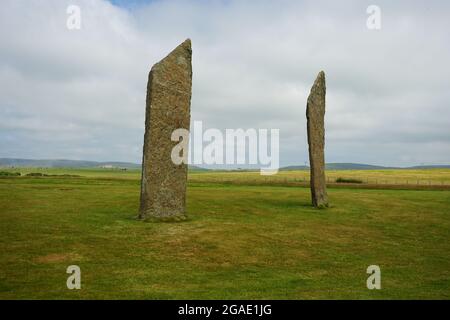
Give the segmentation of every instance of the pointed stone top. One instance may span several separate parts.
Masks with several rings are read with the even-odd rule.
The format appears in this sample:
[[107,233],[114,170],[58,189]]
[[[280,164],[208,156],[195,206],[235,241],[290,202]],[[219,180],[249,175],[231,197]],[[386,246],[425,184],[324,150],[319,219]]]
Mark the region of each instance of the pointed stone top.
[[190,60],[192,55],[191,42],[189,38],[179,45],[167,55],[167,56],[157,63],[157,65],[162,63],[171,59],[171,58],[182,57],[188,60]]
[[314,85],[318,85],[326,83],[325,82],[325,75],[324,71],[320,71],[317,76],[315,81]]
[[191,40],[188,38],[174,49],[172,52],[170,52],[168,56],[175,54],[188,54],[190,55],[192,51],[191,46]]
[[322,70],[318,73],[318,77],[323,78],[325,78],[325,74],[323,70]]
[[324,71],[320,71],[317,76],[315,81],[311,89],[311,92],[321,91],[325,91],[326,90],[325,79],[325,75]]
[[192,39],[188,38],[181,44],[179,45],[187,49],[191,49],[191,40]]

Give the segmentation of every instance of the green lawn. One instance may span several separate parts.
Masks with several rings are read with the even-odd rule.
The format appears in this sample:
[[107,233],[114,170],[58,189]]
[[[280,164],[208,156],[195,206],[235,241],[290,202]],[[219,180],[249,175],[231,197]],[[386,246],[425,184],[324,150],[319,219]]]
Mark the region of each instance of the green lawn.
[[[48,172],[78,174],[84,177],[0,178],[0,299],[111,298],[166,299],[180,298],[231,299],[277,299],[350,298],[354,299],[405,298],[450,299],[450,191],[382,190],[358,189],[329,189],[331,208],[324,210],[312,209],[309,188],[262,185],[243,185],[225,184],[201,173],[191,174],[188,190],[188,221],[177,223],[157,223],[136,221],[139,199],[139,171],[123,172],[99,170],[48,170]],[[366,268],[373,263],[381,267],[382,290],[367,290],[366,285]],[[73,264],[79,265],[82,273],[82,290],[66,289],[66,267]]]

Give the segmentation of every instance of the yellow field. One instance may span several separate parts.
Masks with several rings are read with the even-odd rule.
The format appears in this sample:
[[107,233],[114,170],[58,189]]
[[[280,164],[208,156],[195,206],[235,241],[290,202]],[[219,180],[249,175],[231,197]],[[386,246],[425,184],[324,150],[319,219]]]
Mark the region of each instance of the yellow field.
[[[389,169],[385,170],[326,170],[327,182],[335,182],[337,178],[349,178],[362,180],[363,183],[372,184],[426,185],[450,185],[450,169],[431,169],[421,170],[399,169]],[[296,171],[279,171],[276,175],[268,176],[263,176],[256,172],[214,172],[190,173],[188,178],[192,181],[199,182],[266,182],[268,183],[273,182],[305,182],[309,181],[309,170],[298,170]]]
[[[326,170],[327,182],[334,183],[337,178],[348,178],[361,180],[365,184],[377,184],[381,185],[388,184],[393,185],[450,186],[450,169],[423,169],[419,170],[403,169],[387,169],[383,170]],[[266,176],[260,175],[259,171],[190,171],[188,177],[189,181],[194,182],[216,182],[221,183],[225,182],[242,184],[249,183],[253,184],[266,183],[300,183],[309,181],[309,170],[297,170],[293,171],[279,171],[276,175]],[[135,179],[140,179],[140,170],[99,169],[69,168],[20,168],[10,169],[0,168],[0,171],[19,172],[23,175],[33,172],[38,172],[48,174],[70,174],[94,178]]]

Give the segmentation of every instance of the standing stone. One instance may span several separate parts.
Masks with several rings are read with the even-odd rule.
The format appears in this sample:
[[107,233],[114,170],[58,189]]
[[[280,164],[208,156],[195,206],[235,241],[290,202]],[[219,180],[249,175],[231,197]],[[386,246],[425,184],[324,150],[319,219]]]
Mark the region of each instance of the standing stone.
[[324,123],[325,107],[325,98],[326,94],[325,75],[323,71],[320,71],[311,89],[307,102],[306,116],[307,118],[307,129],[309,149],[310,171],[310,184],[313,206],[320,208],[327,207],[328,205],[328,198],[326,190],[325,167],[324,153],[325,135]]
[[153,66],[149,74],[147,88],[145,129],[142,168],[141,193],[139,218],[144,219],[150,218],[157,220],[182,220],[186,218],[185,212],[187,175],[188,165],[184,163],[178,165],[173,163],[171,158],[172,148],[180,142],[171,140],[172,132],[181,128],[189,130],[190,122],[190,109],[192,78],[192,69],[191,60],[192,56],[191,41],[187,39],[162,60]]

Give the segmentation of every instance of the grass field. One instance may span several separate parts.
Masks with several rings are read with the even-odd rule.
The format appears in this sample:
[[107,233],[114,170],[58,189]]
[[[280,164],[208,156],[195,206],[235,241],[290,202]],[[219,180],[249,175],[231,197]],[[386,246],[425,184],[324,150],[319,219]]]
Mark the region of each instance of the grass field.
[[[23,173],[40,171],[51,174],[73,174],[81,177],[32,177],[0,178],[0,299],[29,299],[57,298],[76,299],[111,298],[166,299],[179,298],[232,299],[311,299],[316,298],[389,299],[400,298],[449,299],[450,292],[450,191],[331,188],[329,194],[332,206],[324,211],[311,208],[309,189],[301,186],[279,185],[271,182],[308,178],[306,171],[284,172],[272,177],[261,177],[255,173],[196,172],[189,175],[188,200],[189,221],[177,223],[152,223],[136,221],[139,199],[139,172],[96,169],[19,169]],[[328,172],[329,178],[369,176],[380,181],[390,179],[397,181],[430,180],[438,184],[450,180],[450,170],[385,170],[381,171],[354,171]],[[66,289],[66,267],[73,264],[79,265],[82,273],[82,290]],[[381,268],[382,290],[366,289],[366,268],[373,263]]]

